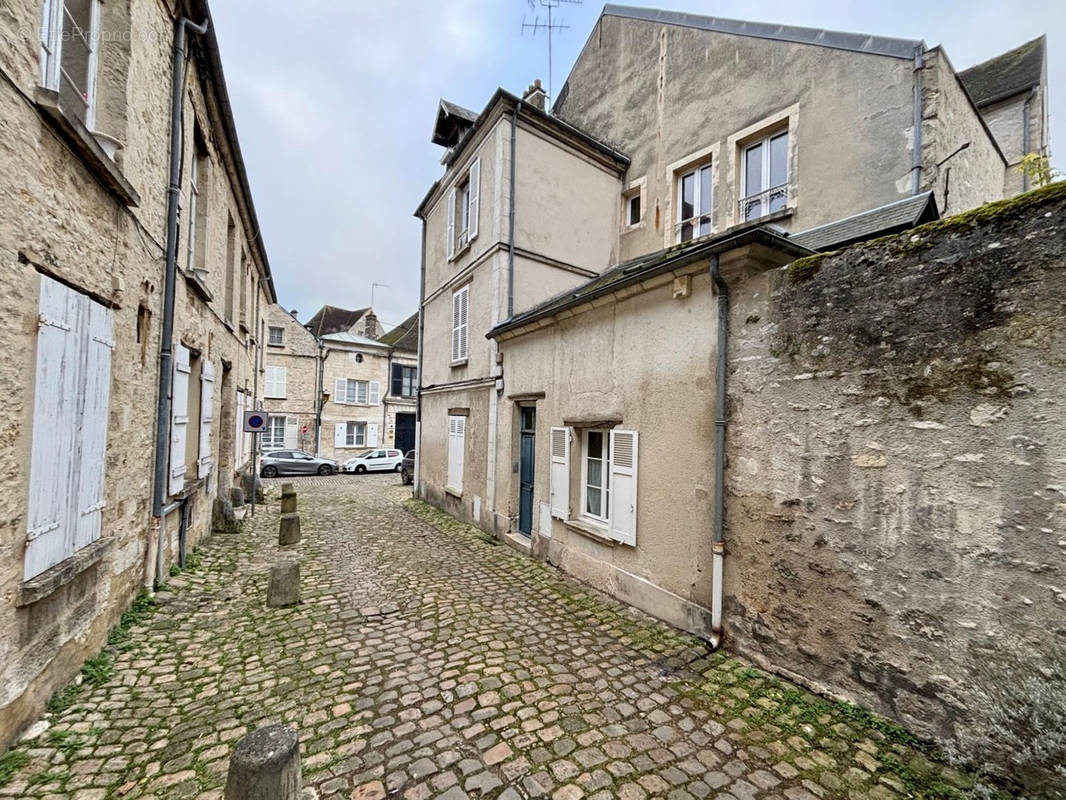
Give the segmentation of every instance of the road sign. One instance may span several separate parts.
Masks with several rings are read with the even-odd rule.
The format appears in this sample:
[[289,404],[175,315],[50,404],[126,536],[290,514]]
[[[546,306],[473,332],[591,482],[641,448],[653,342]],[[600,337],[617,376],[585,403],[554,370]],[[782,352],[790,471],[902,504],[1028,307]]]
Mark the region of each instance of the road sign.
[[257,411],[246,411],[244,417],[244,432],[259,432],[263,430],[267,423],[267,416],[265,412]]

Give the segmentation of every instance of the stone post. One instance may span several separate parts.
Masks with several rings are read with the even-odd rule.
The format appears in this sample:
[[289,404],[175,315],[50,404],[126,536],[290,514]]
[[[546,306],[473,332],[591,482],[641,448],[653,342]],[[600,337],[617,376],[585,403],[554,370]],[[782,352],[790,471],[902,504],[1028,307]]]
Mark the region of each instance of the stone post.
[[293,545],[300,542],[301,536],[300,518],[298,513],[281,513],[279,532],[279,546],[286,546]]
[[239,741],[231,757],[224,796],[225,800],[299,800],[302,787],[298,734],[294,729],[281,725],[272,725],[256,730]]
[[297,510],[297,495],[292,483],[287,483],[282,486],[281,501],[281,511],[283,514],[288,513],[295,513]]
[[285,560],[272,566],[270,576],[267,593],[267,606],[273,608],[290,606],[298,604],[301,598],[300,575],[300,564],[298,560]]

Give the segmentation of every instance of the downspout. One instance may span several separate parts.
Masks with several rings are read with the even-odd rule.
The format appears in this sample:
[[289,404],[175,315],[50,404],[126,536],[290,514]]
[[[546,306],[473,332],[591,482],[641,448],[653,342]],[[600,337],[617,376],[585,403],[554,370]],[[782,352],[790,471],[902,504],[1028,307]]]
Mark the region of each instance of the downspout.
[[516,103],[512,114],[511,125],[510,157],[509,218],[509,245],[508,268],[508,293],[507,316],[510,320],[514,315],[514,279],[515,257],[515,227],[516,169],[517,129],[517,119],[521,103]]
[[920,193],[921,184],[922,134],[922,86],[921,71],[923,67],[923,48],[920,44],[915,47],[914,54],[913,81],[913,109],[914,141],[912,163],[912,196]]
[[[152,509],[153,525],[157,532],[157,565],[162,563],[162,546],[163,528],[161,524],[167,488],[167,461],[171,407],[173,342],[178,226],[178,207],[180,192],[183,139],[183,89],[186,54],[186,27],[199,36],[207,32],[209,20],[198,26],[183,16],[176,24],[172,70],[170,165],[167,211],[167,240],[159,373],[158,382],[153,505]],[[163,578],[157,566],[156,580],[161,583]]]
[[728,324],[729,308],[729,290],[719,271],[719,255],[711,254],[709,262],[711,279],[716,289],[717,297],[717,356],[716,379],[714,493],[712,557],[712,633],[710,642],[712,649],[720,646],[722,638],[722,626],[724,547],[724,477],[726,428]]
[[415,428],[415,463],[414,468],[413,491],[414,496],[418,497],[420,485],[422,403],[424,315],[426,269],[426,243],[427,239],[425,218],[421,217],[422,226],[421,235],[420,282],[420,295],[418,313],[417,358],[416,419]]
[[318,354],[316,367],[317,377],[316,381],[317,389],[315,400],[315,456],[321,457],[321,435],[324,380],[324,365],[325,349],[321,339],[316,337],[316,342]]

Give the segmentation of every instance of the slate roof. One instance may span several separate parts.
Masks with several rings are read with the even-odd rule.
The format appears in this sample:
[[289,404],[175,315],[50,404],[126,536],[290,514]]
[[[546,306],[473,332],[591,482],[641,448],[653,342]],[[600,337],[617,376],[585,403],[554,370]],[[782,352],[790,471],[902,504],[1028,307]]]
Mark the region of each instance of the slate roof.
[[372,348],[381,348],[383,349],[387,347],[381,341],[345,331],[326,335],[322,337],[323,341],[330,343],[339,343],[357,345]]
[[898,232],[940,218],[933,192],[929,191],[792,235],[791,240],[812,250],[821,251],[829,250],[867,239]]
[[396,350],[401,350],[413,352],[417,352],[418,340],[418,314],[417,312],[378,339],[381,343],[390,345]]
[[667,272],[701,258],[735,249],[751,244],[760,244],[773,248],[794,258],[812,254],[811,250],[766,227],[754,225],[738,230],[734,229],[715,236],[666,248],[620,263],[582,285],[567,290],[499,324],[487,334],[487,338],[493,338],[499,334],[560,311],[610,293],[661,272]]
[[363,315],[371,309],[367,308],[351,310],[325,305],[304,325],[318,338],[331,334],[350,330]]
[[1002,100],[1027,90],[1041,81],[1045,59],[1046,37],[1041,36],[1005,53],[969,68],[958,74],[960,79],[976,105],[983,106]]
[[465,131],[477,121],[479,115],[475,112],[441,98],[439,105],[432,139],[433,143],[448,147],[454,146]]
[[906,59],[912,59],[917,48],[926,49],[923,41],[826,30],[768,23],[753,22],[656,9],[609,4],[604,7],[603,15],[620,17],[731,34],[820,46]]

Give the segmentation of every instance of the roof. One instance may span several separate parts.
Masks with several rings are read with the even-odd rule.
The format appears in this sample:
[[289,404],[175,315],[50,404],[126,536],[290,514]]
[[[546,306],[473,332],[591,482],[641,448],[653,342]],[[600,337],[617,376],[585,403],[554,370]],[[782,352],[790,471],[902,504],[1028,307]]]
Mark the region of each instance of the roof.
[[462,136],[464,132],[476,122],[478,117],[477,113],[458,105],[445,100],[441,98],[431,141],[435,144],[447,147],[454,146]]
[[377,348],[386,348],[387,346],[378,340],[346,332],[332,333],[321,337],[323,341],[327,343],[356,345],[364,347]]
[[581,285],[567,290],[499,324],[486,335],[491,338],[529,323],[618,290],[626,286],[640,282],[658,273],[667,272],[713,254],[719,254],[751,244],[759,244],[773,248],[793,258],[810,255],[812,251],[783,235],[764,226],[750,225],[738,229],[734,228],[718,235],[697,240],[650,253],[619,264]]
[[370,307],[353,310],[344,309],[328,305],[324,305],[304,326],[317,338],[321,338],[327,335],[350,330],[370,309]]
[[1002,100],[1027,90],[1041,82],[1045,63],[1046,36],[1041,36],[1007,52],[962,71],[958,75],[977,106],[983,106]]
[[226,141],[231,152],[240,190],[240,197],[252,229],[247,236],[256,250],[265,275],[271,301],[277,303],[277,296],[267,255],[237,134],[233,111],[224,75],[216,32],[208,0],[188,0],[190,15],[196,22],[206,18],[210,22],[207,32],[198,38],[205,56],[204,60],[217,100]]
[[833,249],[862,240],[898,232],[940,218],[933,192],[929,191],[897,201],[792,235],[791,240],[816,251],[823,251]]
[[819,46],[912,60],[917,48],[926,49],[923,41],[776,24],[746,21],[655,9],[608,4],[604,7],[603,15],[627,18],[662,24],[668,24],[730,34]]
[[417,352],[418,340],[418,313],[416,312],[403,322],[379,338],[379,342],[392,346],[393,349]]

